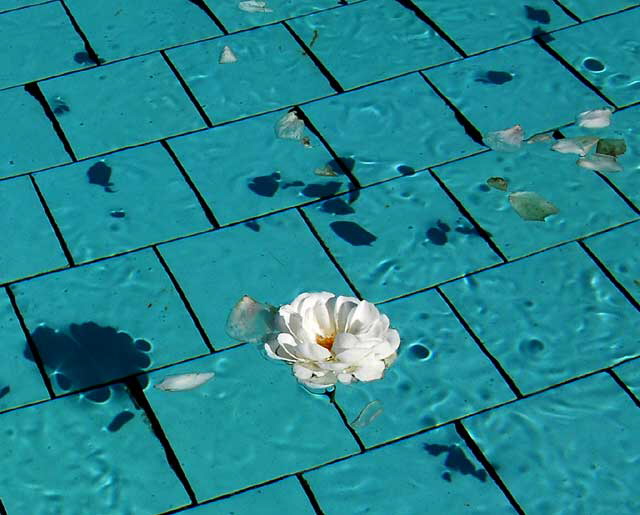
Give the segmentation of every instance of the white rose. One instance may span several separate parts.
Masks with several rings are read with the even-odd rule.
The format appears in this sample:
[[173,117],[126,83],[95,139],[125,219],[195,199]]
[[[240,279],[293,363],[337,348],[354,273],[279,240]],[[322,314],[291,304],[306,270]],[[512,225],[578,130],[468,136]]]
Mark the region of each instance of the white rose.
[[301,294],[290,304],[280,306],[275,321],[275,332],[264,345],[269,357],[290,363],[298,380],[308,386],[318,388],[332,386],[337,382],[370,381],[382,378],[385,370],[395,360],[400,341],[398,332],[390,328],[388,317],[380,313],[372,303],[352,297],[337,296],[327,292]]

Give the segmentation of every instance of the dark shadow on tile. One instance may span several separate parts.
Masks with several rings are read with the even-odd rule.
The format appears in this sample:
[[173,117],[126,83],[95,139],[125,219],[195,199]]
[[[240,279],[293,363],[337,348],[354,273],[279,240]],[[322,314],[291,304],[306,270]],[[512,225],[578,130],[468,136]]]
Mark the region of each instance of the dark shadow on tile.
[[363,246],[370,245],[377,240],[377,237],[355,222],[349,221],[337,221],[331,223],[330,226],[336,235],[352,245],[357,246]]
[[[446,458],[444,464],[449,470],[461,473],[463,475],[470,475],[485,483],[487,477],[487,472],[482,469],[476,470],[472,462],[466,456],[463,450],[457,445],[424,444],[424,448],[431,456],[438,456],[443,453],[446,453]],[[451,481],[450,473],[448,478],[443,475],[443,479],[449,482]]]
[[527,5],[524,6],[525,11],[525,15],[529,20],[537,22],[537,23],[546,24],[550,23],[551,19],[550,15],[548,11],[544,9],[537,9]]
[[513,80],[513,76],[510,72],[490,70],[489,71],[481,73],[476,76],[475,81],[487,84],[501,85],[510,81]]
[[255,193],[261,196],[268,197],[273,197],[279,189],[280,185],[281,176],[279,172],[275,172],[269,175],[255,177],[251,179],[248,185],[248,188]]
[[105,191],[113,194],[114,190],[110,188],[114,185],[110,181],[112,170],[106,163],[99,161],[90,166],[86,173],[90,184],[98,185],[104,187]]

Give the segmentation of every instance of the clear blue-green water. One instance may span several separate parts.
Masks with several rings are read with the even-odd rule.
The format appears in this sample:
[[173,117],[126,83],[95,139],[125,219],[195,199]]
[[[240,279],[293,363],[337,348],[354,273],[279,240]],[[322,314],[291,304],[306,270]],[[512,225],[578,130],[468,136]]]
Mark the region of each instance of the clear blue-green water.
[[[627,0],[476,0],[297,0],[254,2],[198,0],[80,1],[3,0],[0,9],[0,348],[0,515],[337,514],[420,515],[496,514],[631,515],[639,514],[640,448],[640,134],[640,3]],[[320,290],[374,301],[402,336],[398,358],[381,379],[312,392],[299,384],[288,365],[268,359],[259,344],[238,342],[224,331],[230,308],[245,294],[279,307],[302,293]],[[577,166],[579,155],[551,151],[557,140],[582,137],[624,140],[627,150],[616,158],[623,171],[607,173]],[[212,371],[214,378],[193,390],[172,393],[153,387],[169,376]],[[521,124],[526,140],[505,150],[488,148],[486,135]],[[553,207],[541,220],[527,220],[516,204],[525,192]],[[611,125],[592,129],[576,125],[578,113],[609,106]],[[304,139],[277,138],[278,122],[292,110],[304,124]],[[219,63],[226,46],[236,61]]]

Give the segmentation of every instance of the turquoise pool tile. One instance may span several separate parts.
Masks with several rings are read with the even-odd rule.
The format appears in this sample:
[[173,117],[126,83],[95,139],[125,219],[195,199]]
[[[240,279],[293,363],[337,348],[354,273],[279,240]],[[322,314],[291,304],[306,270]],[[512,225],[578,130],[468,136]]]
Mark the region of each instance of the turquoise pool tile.
[[[245,293],[258,300],[278,306],[290,302],[299,294],[306,291],[330,291],[340,295],[349,295],[353,294],[320,245],[296,211],[288,211],[245,224],[165,244],[159,247],[162,254],[185,294],[215,348],[220,349],[238,343],[225,334],[226,318],[235,304]],[[194,270],[201,271],[194,275]]]
[[[257,114],[329,95],[335,92],[322,74],[282,25],[274,25],[225,37],[172,49],[167,54],[213,123],[219,123]],[[229,47],[237,58],[237,62],[222,64],[218,63],[224,46]]]
[[350,200],[347,196],[306,207],[305,210],[322,239],[363,296],[369,301],[378,302],[428,287],[501,262],[500,258],[495,254],[428,172],[423,172],[413,176],[387,182],[362,190],[356,200]]
[[290,477],[279,481],[211,503],[206,504],[180,512],[186,515],[253,515],[258,512],[265,515],[287,513],[298,515],[312,515],[316,514],[300,484],[296,478]]
[[338,4],[337,0],[265,0],[265,6],[267,10],[262,12],[248,12],[241,9],[239,5],[241,0],[225,2],[220,2],[213,0],[204,0],[226,28],[231,32],[267,24],[329,8],[334,7]]
[[355,160],[354,173],[362,184],[369,184],[385,179],[402,175],[408,169],[419,169],[471,154],[483,148],[466,135],[463,128],[456,120],[453,113],[417,73],[371,86],[367,88],[313,102],[304,106],[303,110],[338,155]]
[[[522,152],[512,153],[490,152],[436,168],[435,172],[448,188],[460,201],[482,228],[489,232],[493,240],[509,260],[519,257],[636,219],[638,215],[594,172],[576,166],[577,155],[552,152],[546,143],[524,145]],[[487,186],[486,180],[497,175],[508,180],[510,192],[533,191],[559,208],[559,213],[548,217],[544,222],[525,220],[520,217],[509,202],[509,194]]]
[[167,64],[159,54],[151,54],[48,80],[39,84],[49,104],[57,106],[57,117],[78,159],[175,135],[206,127],[204,122]]
[[616,105],[620,107],[640,101],[640,64],[638,60],[640,53],[640,43],[637,38],[637,28],[640,23],[640,9],[633,9],[561,31],[554,35],[554,40],[549,43],[566,61]]
[[617,160],[624,170],[618,173],[607,173],[606,176],[640,210],[640,135],[637,130],[638,120],[640,116],[640,106],[635,106],[614,113],[609,127],[601,129],[584,129],[574,126],[562,129],[562,133],[567,137],[573,137],[586,135],[604,138],[610,138],[625,139],[627,149],[625,153],[617,157]]
[[[577,113],[603,105],[601,98],[578,80],[555,59],[532,41],[527,41],[423,72],[434,84],[473,124],[483,135],[490,131],[501,130],[520,123],[528,135],[554,128],[573,121]],[[488,72],[500,72],[512,76],[511,80],[497,84],[487,80]]]
[[19,309],[39,351],[56,393],[62,393],[112,381],[135,373],[209,353],[185,307],[169,278],[151,250],[145,250],[25,281],[11,286]]
[[585,20],[611,13],[634,6],[640,5],[640,3],[634,0],[609,0],[605,3],[600,0],[561,0],[561,3],[582,20]]
[[640,250],[640,222],[636,222],[584,240],[585,243],[604,264],[608,270],[635,299],[640,303],[640,264],[636,258]]
[[536,0],[523,3],[510,0],[477,0],[471,3],[464,0],[456,0],[444,2],[437,0],[414,0],[415,4],[453,39],[467,54],[472,54],[529,38],[539,31],[551,31],[576,23],[552,0]]
[[[331,164],[340,169],[320,141],[311,132],[306,131],[311,147],[306,146],[295,140],[277,138],[273,127],[287,111],[279,111],[173,139],[168,142],[221,225],[254,217],[349,190],[352,186],[346,176],[322,177],[314,174],[314,170]],[[241,141],[241,152],[238,145]]]
[[24,353],[27,343],[9,299],[4,290],[0,294],[0,339],[3,358],[0,362],[0,412],[27,404],[48,399],[49,395],[46,389],[42,378],[36,365],[25,358]]
[[55,2],[18,10],[0,15],[0,32],[4,42],[0,57],[0,89],[87,67],[86,58],[80,57],[86,54],[83,41],[75,31],[61,4]]
[[170,157],[160,144],[151,144],[127,150],[98,159],[89,160],[46,171],[36,175],[36,180],[76,263],[80,263],[205,230],[211,227],[200,207],[199,202]]
[[[487,358],[458,321],[435,289],[378,306],[380,310],[389,317],[392,326],[399,331],[401,339],[398,359],[386,372],[383,380],[337,387],[336,399],[364,443],[368,447],[473,413],[513,399],[514,395]],[[382,413],[371,421],[366,411],[357,423],[353,424],[365,406],[375,401],[367,410],[372,413],[382,409]]]
[[636,359],[618,366],[614,370],[615,374],[622,380],[635,396],[640,401],[640,359]]
[[70,159],[38,101],[29,94],[21,87],[0,91],[0,111],[4,114],[0,123],[1,134],[0,139],[0,178],[9,177],[27,172],[70,162]]
[[204,385],[188,393],[178,394],[158,390],[149,386],[144,390],[165,433],[181,464],[198,500],[212,498],[324,463],[357,452],[356,442],[343,424],[337,411],[326,396],[312,394],[299,385],[287,364],[267,359],[256,345],[243,345],[230,350],[150,374],[150,384],[156,384],[169,375],[209,371],[215,373],[215,377]]
[[640,428],[640,413],[626,393],[606,374],[598,374],[470,418],[462,421],[474,439],[527,515],[548,515],[552,513],[602,515],[618,514],[633,515],[640,511],[640,499],[637,495],[638,472],[637,465],[640,448],[637,433]]
[[164,451],[151,429],[145,416],[134,404],[122,387],[106,401],[99,403],[90,402],[84,395],[72,396],[0,415],[0,460],[3,464],[0,471],[0,489],[4,506],[9,514],[35,513],[119,515],[123,514],[152,515],[189,504],[187,493],[169,465]]
[[516,513],[502,493],[450,425],[437,429],[304,474],[325,515],[355,514],[384,515],[394,514],[413,515],[437,515],[450,514],[499,515]]
[[502,365],[523,393],[529,393],[614,364],[640,353],[640,337],[637,328],[640,316],[634,308],[576,243],[572,243],[445,285],[441,288],[490,352]]
[[2,4],[0,4],[0,12],[1,12],[28,6],[45,3],[52,0],[3,0]]
[[100,58],[109,61],[133,56],[222,34],[220,30],[209,16],[193,2],[181,0],[137,0],[135,4],[125,0],[102,0],[91,2],[80,0],[65,0],[73,16]]
[[358,86],[457,59],[460,55],[451,47],[432,29],[417,17],[413,12],[394,0],[370,0],[345,8],[328,10],[320,13],[291,20],[289,24],[306,43],[345,89],[351,89]]
[[31,182],[28,177],[20,177],[0,182],[0,220],[2,220],[2,251],[0,255],[0,283],[8,282],[40,273],[67,266],[67,261]]

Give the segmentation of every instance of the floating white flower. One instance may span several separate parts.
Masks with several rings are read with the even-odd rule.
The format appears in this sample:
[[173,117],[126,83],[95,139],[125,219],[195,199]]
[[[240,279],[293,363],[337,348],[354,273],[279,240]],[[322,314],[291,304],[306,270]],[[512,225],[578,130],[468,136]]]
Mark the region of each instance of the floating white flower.
[[522,146],[524,134],[522,126],[518,124],[510,128],[487,133],[483,140],[485,144],[494,150],[505,152],[513,152],[518,150]]
[[608,127],[611,122],[612,109],[608,107],[586,111],[579,114],[578,116],[577,123],[580,127],[589,128],[601,128]]
[[287,362],[293,366],[293,371],[298,380],[309,387],[320,388],[332,386],[339,382],[347,384],[356,381],[370,381],[382,378],[385,370],[395,360],[400,341],[398,331],[391,329],[388,317],[380,313],[372,303],[352,297],[337,296],[327,292],[301,294],[291,303],[280,307],[275,322],[276,326],[274,334],[270,336],[265,344],[265,349],[269,357]]

